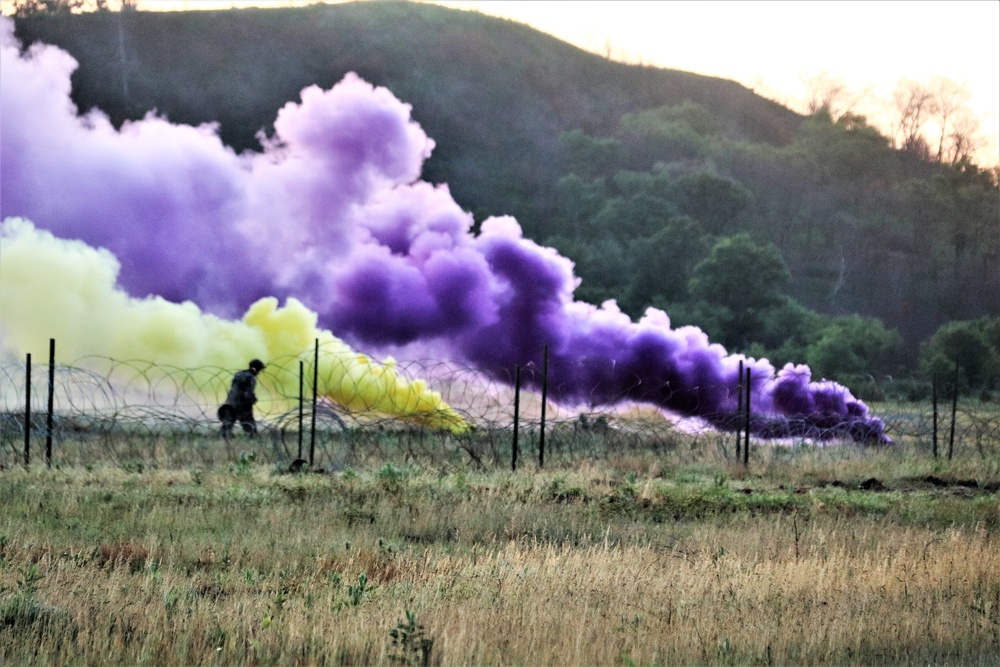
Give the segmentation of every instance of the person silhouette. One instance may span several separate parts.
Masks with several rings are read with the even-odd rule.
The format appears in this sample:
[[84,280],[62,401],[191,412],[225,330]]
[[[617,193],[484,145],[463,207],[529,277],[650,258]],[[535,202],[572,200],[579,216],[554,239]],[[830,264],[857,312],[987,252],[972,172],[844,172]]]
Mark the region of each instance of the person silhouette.
[[232,433],[235,424],[238,420],[245,433],[251,437],[255,437],[257,433],[257,428],[253,413],[253,407],[257,400],[255,393],[257,376],[266,366],[258,359],[254,359],[249,362],[248,368],[235,373],[226,400],[220,407],[218,411],[218,417],[222,423],[221,432],[222,436],[227,439]]

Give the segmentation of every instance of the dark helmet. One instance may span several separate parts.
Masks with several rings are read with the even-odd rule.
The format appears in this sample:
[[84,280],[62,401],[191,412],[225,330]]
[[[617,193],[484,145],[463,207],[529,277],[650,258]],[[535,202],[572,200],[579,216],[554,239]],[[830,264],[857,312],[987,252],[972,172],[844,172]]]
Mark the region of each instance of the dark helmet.
[[254,359],[249,362],[249,368],[253,370],[258,373],[265,368],[265,364],[258,359]]

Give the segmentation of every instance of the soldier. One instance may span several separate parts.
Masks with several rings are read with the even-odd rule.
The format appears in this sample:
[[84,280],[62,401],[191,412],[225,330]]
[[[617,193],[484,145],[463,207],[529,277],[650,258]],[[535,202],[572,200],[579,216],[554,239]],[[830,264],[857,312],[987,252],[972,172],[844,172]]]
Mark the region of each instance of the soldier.
[[257,432],[256,424],[253,413],[253,407],[257,400],[255,393],[256,383],[256,377],[266,366],[258,359],[254,359],[249,362],[248,368],[235,373],[225,403],[218,409],[218,416],[222,423],[221,432],[222,436],[228,439],[232,432],[235,422],[239,421],[247,436],[254,437]]

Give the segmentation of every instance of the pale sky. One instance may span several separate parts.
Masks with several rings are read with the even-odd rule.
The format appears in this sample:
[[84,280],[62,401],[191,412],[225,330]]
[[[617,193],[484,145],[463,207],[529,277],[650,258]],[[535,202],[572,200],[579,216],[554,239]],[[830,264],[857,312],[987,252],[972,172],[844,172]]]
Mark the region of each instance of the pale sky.
[[[841,81],[858,96],[866,93],[856,108],[884,129],[895,85],[903,78],[924,82],[937,75],[965,85],[971,94],[968,104],[979,120],[984,142],[979,161],[988,167],[1000,163],[1000,0],[808,0],[752,1],[704,0],[591,0],[587,1],[433,0],[436,4],[482,12],[519,21],[584,48],[628,62],[639,62],[735,80],[796,110],[803,110],[806,93],[805,79],[822,75]],[[139,9],[199,9],[253,6],[292,6],[312,4],[318,0],[139,0]]]
[[1000,163],[1000,1],[996,0],[778,1],[669,0],[665,1],[482,1],[436,0],[436,4],[479,11],[517,20],[592,51],[609,52],[617,59],[650,64],[736,80],[762,94],[801,111],[807,94],[804,80],[822,74],[841,81],[856,94],[870,91],[857,108],[875,121],[891,102],[893,88],[903,78],[924,82],[937,75],[965,85],[972,95],[969,104],[980,120],[986,143],[980,159],[986,166]]

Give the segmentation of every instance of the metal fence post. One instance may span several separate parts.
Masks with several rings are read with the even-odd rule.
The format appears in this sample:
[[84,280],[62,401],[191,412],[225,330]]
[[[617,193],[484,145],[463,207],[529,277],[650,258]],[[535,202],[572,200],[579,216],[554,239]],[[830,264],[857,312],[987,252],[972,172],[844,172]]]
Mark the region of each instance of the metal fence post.
[[548,356],[549,348],[547,342],[543,349],[543,368],[541,404],[541,426],[539,442],[539,469],[543,468],[544,464],[545,436],[546,420],[547,384],[548,362]]
[[26,361],[25,390],[24,432],[24,465],[27,467],[30,463],[30,443],[31,421],[31,354],[27,352]]
[[314,464],[316,424],[317,399],[318,387],[318,354],[319,342],[315,338],[314,355],[312,409],[309,462],[310,468],[313,468]]
[[512,472],[516,472],[518,453],[519,406],[520,396],[520,365],[515,366],[515,384],[514,407],[513,437],[512,448],[512,462],[511,464]]
[[751,412],[751,367],[746,367],[746,391],[745,410],[746,408],[745,435],[743,458],[744,466],[748,466],[749,456],[750,426]]
[[304,380],[304,363],[301,359],[299,362],[299,380],[298,431],[298,453],[297,460],[301,461],[303,454],[303,412],[304,394],[303,390]]
[[950,433],[948,453],[948,461],[952,460],[954,445],[956,422],[957,405],[959,386],[959,364],[956,362],[954,383],[953,388],[953,395]]
[[55,364],[55,338],[50,338],[49,365],[49,380],[48,403],[46,446],[46,465],[51,468],[52,460],[52,443],[54,416],[54,386]]
[[743,386],[744,364],[742,358],[739,363],[737,382],[737,397],[738,403],[736,417],[736,445],[735,450],[736,460],[739,461],[741,456],[741,441],[742,437],[741,422],[743,415]]
[[937,382],[937,375],[932,375],[932,448],[933,456],[936,460],[939,456],[938,443],[938,405]]

